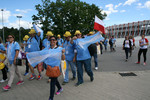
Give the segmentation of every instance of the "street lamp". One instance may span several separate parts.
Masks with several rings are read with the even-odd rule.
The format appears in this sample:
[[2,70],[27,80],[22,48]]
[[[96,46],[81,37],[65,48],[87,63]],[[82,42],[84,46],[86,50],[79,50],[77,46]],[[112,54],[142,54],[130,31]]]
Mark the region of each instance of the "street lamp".
[[4,33],[4,29],[3,16],[3,11],[5,10],[1,9],[2,13],[2,21],[3,33],[3,42],[5,43]]
[[22,16],[17,16],[15,17],[19,18],[19,41],[21,44],[21,38],[20,25],[20,18],[22,18]]

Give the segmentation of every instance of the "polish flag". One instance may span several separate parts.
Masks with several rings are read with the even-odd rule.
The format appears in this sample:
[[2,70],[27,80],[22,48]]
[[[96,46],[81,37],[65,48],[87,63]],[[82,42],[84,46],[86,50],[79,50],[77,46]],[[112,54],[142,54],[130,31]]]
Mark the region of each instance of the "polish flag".
[[105,34],[105,30],[103,21],[101,20],[96,16],[95,16],[94,29],[98,31],[100,31],[104,34]]

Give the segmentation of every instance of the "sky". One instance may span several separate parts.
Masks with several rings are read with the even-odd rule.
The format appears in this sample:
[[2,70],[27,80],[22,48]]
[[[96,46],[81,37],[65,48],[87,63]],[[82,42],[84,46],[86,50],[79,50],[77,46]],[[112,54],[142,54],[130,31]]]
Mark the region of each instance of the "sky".
[[[103,20],[105,27],[113,25],[116,25],[121,24],[134,22],[146,20],[150,20],[150,0],[80,0],[89,4],[94,4],[104,11],[102,13],[106,12],[107,16],[105,20]],[[22,16],[22,18],[20,20],[20,26],[26,28],[30,28],[32,27],[31,22],[32,24],[32,15],[37,14],[37,12],[35,9],[35,5],[40,4],[41,4],[41,0],[1,0],[0,4],[0,8],[5,10],[3,12],[0,10],[0,30],[2,27],[2,12],[3,14],[3,18],[4,26],[7,27],[11,27],[18,28],[19,26],[19,19],[15,16]],[[54,1],[56,0],[51,0]]]

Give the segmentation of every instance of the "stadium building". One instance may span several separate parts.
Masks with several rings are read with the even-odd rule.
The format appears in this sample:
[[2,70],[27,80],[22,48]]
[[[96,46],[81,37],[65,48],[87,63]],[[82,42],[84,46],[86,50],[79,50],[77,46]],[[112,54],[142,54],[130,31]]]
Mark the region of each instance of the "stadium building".
[[141,21],[129,23],[116,25],[109,26],[105,28],[106,32],[107,35],[110,36],[114,35],[114,36],[119,38],[124,37],[127,35],[131,35],[136,36],[143,34],[148,35],[150,35],[150,20],[143,20],[145,21]]

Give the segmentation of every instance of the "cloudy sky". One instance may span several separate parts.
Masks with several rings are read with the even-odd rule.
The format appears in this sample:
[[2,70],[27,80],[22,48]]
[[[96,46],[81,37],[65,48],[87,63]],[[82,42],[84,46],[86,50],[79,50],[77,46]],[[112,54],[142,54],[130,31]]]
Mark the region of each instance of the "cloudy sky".
[[[100,9],[104,9],[102,10],[107,13],[108,17],[104,20],[105,26],[108,26],[116,24],[116,25],[119,24],[131,22],[141,21],[146,20],[150,20],[150,0],[80,0],[91,4],[96,4]],[[18,28],[19,24],[19,19],[15,16],[21,15],[22,17],[20,22],[21,26],[22,27],[26,28],[30,28],[32,26],[31,24],[32,20],[31,16],[34,14],[37,14],[37,12],[35,9],[35,5],[40,4],[41,2],[41,0],[2,0],[0,4],[0,9],[5,9],[4,10],[3,12],[4,26]],[[0,10],[0,28],[2,28],[2,11]],[[51,0],[54,1],[56,0]]]

